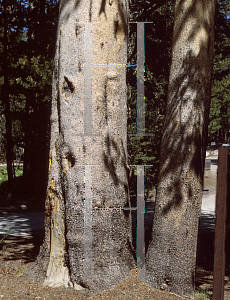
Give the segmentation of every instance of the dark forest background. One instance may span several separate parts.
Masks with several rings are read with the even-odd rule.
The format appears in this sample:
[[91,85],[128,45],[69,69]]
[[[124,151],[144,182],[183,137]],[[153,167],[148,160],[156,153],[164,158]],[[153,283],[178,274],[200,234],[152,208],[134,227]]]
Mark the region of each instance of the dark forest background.
[[[0,206],[8,205],[20,200],[35,198],[44,203],[47,181],[49,148],[53,61],[55,48],[58,13],[58,0],[1,0],[0,5],[0,162],[7,165],[4,170],[0,170]],[[140,1],[130,2],[130,21],[152,21],[145,25],[145,132],[154,136],[128,136],[129,165],[153,165],[145,168],[145,189],[146,195],[157,186],[157,178],[162,126],[164,119],[167,95],[173,26],[173,15],[174,1]],[[211,142],[215,141],[217,146],[229,142],[230,136],[230,1],[217,0],[215,30],[215,47],[211,106],[209,118],[209,131],[207,144],[209,148]],[[127,112],[128,118],[128,134],[136,134],[136,67],[127,67],[128,103]],[[136,23],[129,23],[128,64],[135,65],[137,60],[137,52]],[[130,179],[130,186],[131,194],[135,196],[136,188],[136,168],[131,166]]]

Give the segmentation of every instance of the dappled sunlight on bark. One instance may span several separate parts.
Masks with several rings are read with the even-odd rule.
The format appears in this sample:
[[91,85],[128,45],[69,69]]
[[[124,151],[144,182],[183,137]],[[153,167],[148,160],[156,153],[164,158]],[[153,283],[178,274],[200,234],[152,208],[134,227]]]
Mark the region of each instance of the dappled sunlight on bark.
[[214,23],[215,1],[195,0],[179,0],[175,3],[173,40],[172,45],[172,56],[168,92],[167,104],[161,146],[160,167],[155,212],[153,223],[152,240],[148,249],[146,267],[147,281],[154,287],[167,289],[180,294],[192,294],[195,268],[198,224],[201,208],[204,166],[208,119],[211,95],[212,62],[214,42]]

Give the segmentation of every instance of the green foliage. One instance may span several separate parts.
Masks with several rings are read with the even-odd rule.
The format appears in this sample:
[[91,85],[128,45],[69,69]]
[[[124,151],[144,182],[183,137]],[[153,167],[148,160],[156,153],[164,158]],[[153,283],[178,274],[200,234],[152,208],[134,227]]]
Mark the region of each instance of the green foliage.
[[219,138],[223,138],[225,140],[230,137],[229,133],[230,127],[230,77],[229,73],[230,69],[230,22],[229,18],[230,12],[230,4],[225,1],[217,1],[215,29],[215,50],[213,72],[213,78],[212,95],[209,119],[210,120],[209,127],[209,137],[212,139]]
[[201,288],[197,288],[197,290],[193,293],[193,297],[194,295],[195,299],[200,300],[205,300],[210,299],[212,298],[210,294],[207,293],[207,291]]
[[222,134],[226,140],[227,134],[224,133],[227,131],[228,132],[230,128],[229,126],[230,120],[230,74],[224,74],[223,70],[227,69],[230,70],[230,57],[223,58],[221,54],[215,56],[214,63],[214,77],[212,91],[212,97],[211,101],[210,114],[209,119],[210,117],[209,130],[209,135],[214,137],[218,134],[220,129],[223,129]]
[[[52,87],[52,78],[53,60],[56,38],[56,30],[58,14],[58,1],[54,0],[36,1],[31,1],[7,0],[7,9],[6,13],[8,49],[7,53],[9,90],[10,114],[12,129],[11,133],[12,143],[12,159],[17,159],[20,152],[21,157],[23,153],[31,170],[35,168],[33,162],[35,158],[30,154],[34,152],[36,157],[39,157],[41,166],[42,164],[41,160],[47,146],[49,137],[49,121]],[[4,83],[3,70],[3,59],[1,59],[0,68],[0,162],[6,162],[6,135],[4,109],[5,109],[2,97],[2,92]],[[5,25],[3,15],[3,0],[0,4],[0,58],[3,58],[4,49],[3,45],[4,35],[3,29]],[[43,145],[39,150],[38,145]],[[41,167],[41,172],[45,173]],[[33,178],[30,174],[28,178]],[[36,148],[39,154],[35,152]]]
[[[160,152],[161,131],[163,124],[167,98],[167,94],[173,26],[173,12],[174,4],[172,0],[154,12],[150,7],[154,8],[156,3],[148,4],[144,2],[135,1],[131,5],[131,21],[152,21],[152,24],[145,24],[145,127],[146,133],[155,135],[152,137],[138,137],[128,136],[128,145],[129,165],[146,164],[150,164],[154,166],[145,168],[145,191],[147,192],[157,185],[159,156]],[[213,78],[212,96],[209,119],[209,137],[212,138],[223,136],[228,137],[230,117],[230,111],[229,107],[230,101],[230,27],[229,10],[230,6],[229,2],[218,0],[216,8],[215,39],[215,48]],[[127,72],[128,98],[128,134],[136,134],[136,67],[128,67]],[[129,24],[130,35],[128,53],[128,63],[132,65],[136,64],[137,58],[136,31],[136,24]],[[132,167],[132,176],[130,182],[131,194],[135,194],[136,186],[135,167]]]
[[29,59],[26,55],[18,60],[17,67],[21,68],[20,73],[21,76],[15,79],[17,84],[21,85],[25,89],[33,89],[34,91],[35,98],[41,98],[41,101],[50,101],[51,95],[52,73],[52,60],[47,62],[45,56],[38,55]]
[[1,187],[2,183],[7,181],[8,179],[7,168],[5,167],[1,167],[0,170],[0,185]]
[[[9,201],[8,196],[8,177],[7,170],[6,166],[1,166],[0,169],[0,206],[4,206],[8,204]],[[14,192],[16,192],[18,198],[20,198],[20,197],[23,192],[22,176],[23,174],[23,166],[21,165],[19,166],[15,165],[14,170]]]
[[[33,5],[28,5],[28,1],[7,0],[9,78],[10,92],[10,101],[14,160],[20,148],[26,148],[26,144],[37,145],[41,136],[46,136],[45,144],[47,144],[49,133],[49,127],[45,128],[46,134],[41,133],[40,123],[47,122],[40,117],[46,115],[45,120],[49,117],[49,110],[51,98],[53,58],[55,46],[58,11],[58,0],[33,1]],[[161,137],[161,131],[163,124],[167,98],[167,94],[173,26],[173,19],[174,1],[169,1],[155,11],[156,4],[140,1],[133,1],[130,5],[130,21],[149,21],[153,23],[145,25],[145,133],[153,136],[138,137],[128,136],[128,164],[133,165],[141,164],[153,166],[145,167],[145,187],[147,193],[157,185],[157,179]],[[230,99],[229,95],[230,75],[230,39],[229,2],[217,0],[215,39],[215,50],[211,107],[210,111],[209,136],[213,138],[223,135],[227,136],[229,129],[230,114],[229,107]],[[136,80],[137,70],[135,66],[127,68],[128,104],[128,134],[136,134]],[[6,146],[4,107],[2,100],[2,87],[4,82],[1,59],[0,68],[0,161],[5,161],[5,144]],[[129,23],[128,64],[135,65],[137,61],[136,23]],[[3,58],[3,5],[3,0],[0,4],[0,58]],[[136,193],[136,176],[133,175],[130,182],[131,194]],[[35,150],[31,148],[31,153]]]
[[[15,82],[15,76],[17,73],[17,62],[20,57],[22,51],[25,51],[25,42],[24,35],[26,23],[25,22],[25,9],[26,1],[16,1],[10,0],[7,1],[6,14],[6,21],[3,17],[3,5],[1,2],[0,11],[0,23],[3,28],[6,24],[7,30],[6,37],[8,45],[7,50],[7,60],[9,91],[9,100],[11,115],[11,121],[12,129],[11,136],[13,144],[13,151],[19,147],[22,146],[24,137],[22,126],[22,114],[25,108],[25,96],[21,90],[17,86]],[[0,147],[0,159],[5,162],[6,135],[4,110],[3,93],[2,93],[4,81],[3,72],[3,58],[5,61],[3,45],[4,33],[1,29],[0,36],[0,56],[2,59],[0,65],[0,104],[1,116]],[[13,159],[15,158],[13,154]]]
[[[1,168],[0,166],[0,186],[5,182],[7,182],[8,178],[7,170],[6,166],[2,166]],[[16,164],[15,166],[15,177],[18,177],[23,175],[23,169],[22,165],[17,166]]]

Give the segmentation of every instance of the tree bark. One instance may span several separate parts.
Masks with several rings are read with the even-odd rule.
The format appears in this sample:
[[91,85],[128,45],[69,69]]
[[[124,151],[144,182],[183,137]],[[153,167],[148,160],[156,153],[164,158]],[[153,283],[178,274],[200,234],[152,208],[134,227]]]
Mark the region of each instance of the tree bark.
[[[73,286],[77,289],[87,288],[99,291],[113,286],[120,282],[135,266],[134,251],[132,247],[131,222],[131,211],[113,209],[120,207],[131,207],[129,198],[127,154],[127,132],[126,77],[128,9],[126,0],[96,1],[63,1],[59,5],[59,19],[53,83],[49,178],[46,203],[45,232],[45,238],[38,257],[33,267],[26,273],[37,279],[43,273],[44,285],[53,286]],[[86,183],[91,178],[86,174],[89,169],[86,165],[91,165],[92,213],[92,220],[91,237],[85,235],[90,226],[84,219],[87,212],[86,208],[90,205],[86,189]],[[84,247],[85,243],[90,246],[86,251],[92,251],[92,265]],[[92,95],[92,119],[86,118],[85,111],[90,118],[90,95]],[[90,44],[90,29],[92,40],[92,54],[89,47],[85,49],[86,44]],[[85,270],[84,260],[88,268],[92,267],[92,273]],[[90,134],[90,122],[92,122],[92,134]],[[87,244],[92,237],[92,245]],[[92,84],[88,78],[92,78]]]
[[12,142],[11,133],[12,129],[11,118],[9,94],[9,90],[8,69],[8,28],[7,7],[7,1],[5,0],[4,3],[4,57],[3,64],[4,86],[4,100],[5,108],[6,130],[6,156],[7,162],[8,184],[9,184],[8,191],[8,195],[9,201],[12,197],[13,181],[12,158]]
[[166,112],[163,130],[163,135],[161,144],[160,169],[154,218],[153,222],[152,239],[148,249],[146,260],[146,280],[151,286],[169,290],[179,294],[191,294],[194,286],[194,275],[195,271],[198,224],[201,211],[204,166],[211,93],[212,68],[214,41],[214,28],[215,0],[206,1],[202,0],[176,0],[175,5],[171,64]]

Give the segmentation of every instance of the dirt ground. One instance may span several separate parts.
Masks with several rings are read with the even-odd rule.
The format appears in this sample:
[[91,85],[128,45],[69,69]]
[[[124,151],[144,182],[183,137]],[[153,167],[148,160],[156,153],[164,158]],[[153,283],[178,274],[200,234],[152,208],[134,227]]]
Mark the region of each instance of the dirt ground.
[[[0,299],[49,299],[63,299],[67,300],[74,299],[93,299],[91,300],[103,299],[162,299],[160,300],[169,299],[173,300],[178,299],[188,299],[187,297],[183,297],[164,291],[153,289],[146,285],[141,281],[136,278],[134,269],[128,278],[111,290],[107,290],[102,293],[93,296],[88,293],[77,291],[71,288],[57,288],[55,289],[44,287],[36,283],[23,280],[22,275],[27,267],[28,268],[34,261],[38,252],[38,248],[33,237],[28,235],[28,237],[18,238],[9,238],[4,241],[3,246],[3,250],[0,251]],[[195,286],[201,288],[206,291],[207,298],[206,298],[201,294],[189,299],[210,299],[211,299],[212,291],[213,272],[210,270],[210,266],[205,267],[207,268],[197,266],[196,271]],[[230,299],[230,277],[225,275],[225,299]]]
[[[0,299],[63,299],[67,300],[72,299],[90,299],[94,300],[99,299],[172,299],[170,300],[179,299],[188,299],[185,297],[181,297],[174,294],[150,288],[140,281],[135,278],[135,269],[127,279],[113,289],[93,296],[70,288],[66,289],[62,288],[58,288],[54,289],[50,288],[44,288],[40,285],[33,282],[25,281],[21,276],[25,270],[27,268],[32,264],[35,259],[37,251],[34,246],[32,237],[26,237],[28,238],[14,239],[8,239],[4,242],[4,246],[6,246],[0,255]],[[211,273],[203,270],[197,270],[198,279],[197,283],[204,285],[209,291],[212,283]]]
[[[183,297],[164,291],[151,288],[136,278],[134,269],[127,278],[113,289],[107,290],[102,293],[95,295],[91,295],[84,291],[77,291],[71,288],[46,288],[36,283],[25,280],[22,276],[24,272],[35,260],[42,240],[41,236],[28,236],[26,237],[7,237],[0,245],[0,299],[8,300],[15,299],[45,299],[49,300],[62,299],[68,300],[73,299],[90,299],[94,300],[107,299],[157,299],[161,300],[168,299],[188,299],[187,297]],[[208,229],[203,231],[199,231],[198,241],[197,261],[195,279],[195,290],[200,289],[204,292],[196,293],[191,299],[212,299],[213,277],[214,240],[214,232]],[[205,177],[204,188],[208,189],[210,193],[215,193],[216,187],[216,171],[205,171]],[[224,299],[230,299],[230,268],[229,259],[227,258],[225,282],[224,295]],[[148,200],[154,201],[155,195],[153,191]]]

